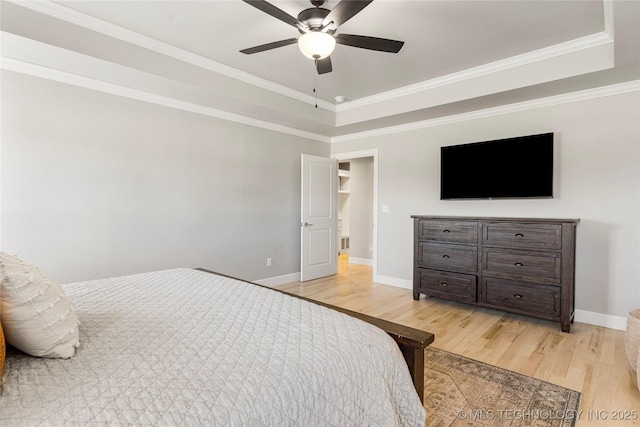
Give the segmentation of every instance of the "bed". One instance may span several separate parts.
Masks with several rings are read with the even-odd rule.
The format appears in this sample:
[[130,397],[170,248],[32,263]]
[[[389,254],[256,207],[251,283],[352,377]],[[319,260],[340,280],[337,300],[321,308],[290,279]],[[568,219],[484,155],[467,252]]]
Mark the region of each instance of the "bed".
[[[353,313],[348,315],[282,292],[204,270],[183,268],[62,285],[79,321],[75,354],[68,358],[32,357],[8,345],[0,393],[0,425],[94,425],[105,424],[146,425],[370,425],[424,425],[425,413],[418,390],[422,380],[421,353],[434,337],[430,334]],[[379,322],[386,331],[365,321]]]

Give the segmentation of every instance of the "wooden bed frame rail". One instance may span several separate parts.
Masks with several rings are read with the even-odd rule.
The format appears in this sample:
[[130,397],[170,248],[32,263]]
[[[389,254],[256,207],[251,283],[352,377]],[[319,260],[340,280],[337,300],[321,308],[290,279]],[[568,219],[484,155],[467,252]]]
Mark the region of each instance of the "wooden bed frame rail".
[[421,401],[424,403],[424,349],[434,341],[434,335],[431,333],[395,323],[361,313],[353,311],[329,304],[314,300],[288,292],[230,276],[202,268],[195,268],[197,270],[230,278],[275,291],[325,307],[329,308],[356,318],[371,324],[385,331],[394,339],[401,351],[407,364],[410,373],[415,387]]

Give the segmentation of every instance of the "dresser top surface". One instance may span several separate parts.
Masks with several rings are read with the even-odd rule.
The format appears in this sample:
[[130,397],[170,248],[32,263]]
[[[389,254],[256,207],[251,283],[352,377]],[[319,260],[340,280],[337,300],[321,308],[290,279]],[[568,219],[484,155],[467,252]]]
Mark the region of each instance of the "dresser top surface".
[[581,219],[569,218],[522,218],[500,217],[480,217],[458,216],[439,216],[417,215],[412,215],[411,218],[418,219],[438,220],[455,221],[479,221],[502,222],[524,222],[547,223],[569,223],[578,224]]

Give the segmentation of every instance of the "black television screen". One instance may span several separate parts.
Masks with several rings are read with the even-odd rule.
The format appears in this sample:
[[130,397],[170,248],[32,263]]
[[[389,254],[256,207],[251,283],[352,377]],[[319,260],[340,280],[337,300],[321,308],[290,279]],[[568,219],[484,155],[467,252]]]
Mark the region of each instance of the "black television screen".
[[553,133],[535,135],[443,147],[441,147],[441,199],[533,198],[551,198],[553,194]]

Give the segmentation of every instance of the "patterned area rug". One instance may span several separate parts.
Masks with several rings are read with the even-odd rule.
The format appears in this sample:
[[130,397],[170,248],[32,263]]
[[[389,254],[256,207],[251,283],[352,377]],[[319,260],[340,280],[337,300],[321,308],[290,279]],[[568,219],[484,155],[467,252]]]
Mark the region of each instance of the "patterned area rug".
[[543,381],[428,346],[425,352],[425,407],[427,411],[427,426],[440,427],[476,426],[480,427],[499,426],[520,427],[528,426],[551,427],[574,427],[578,416],[581,393]]

